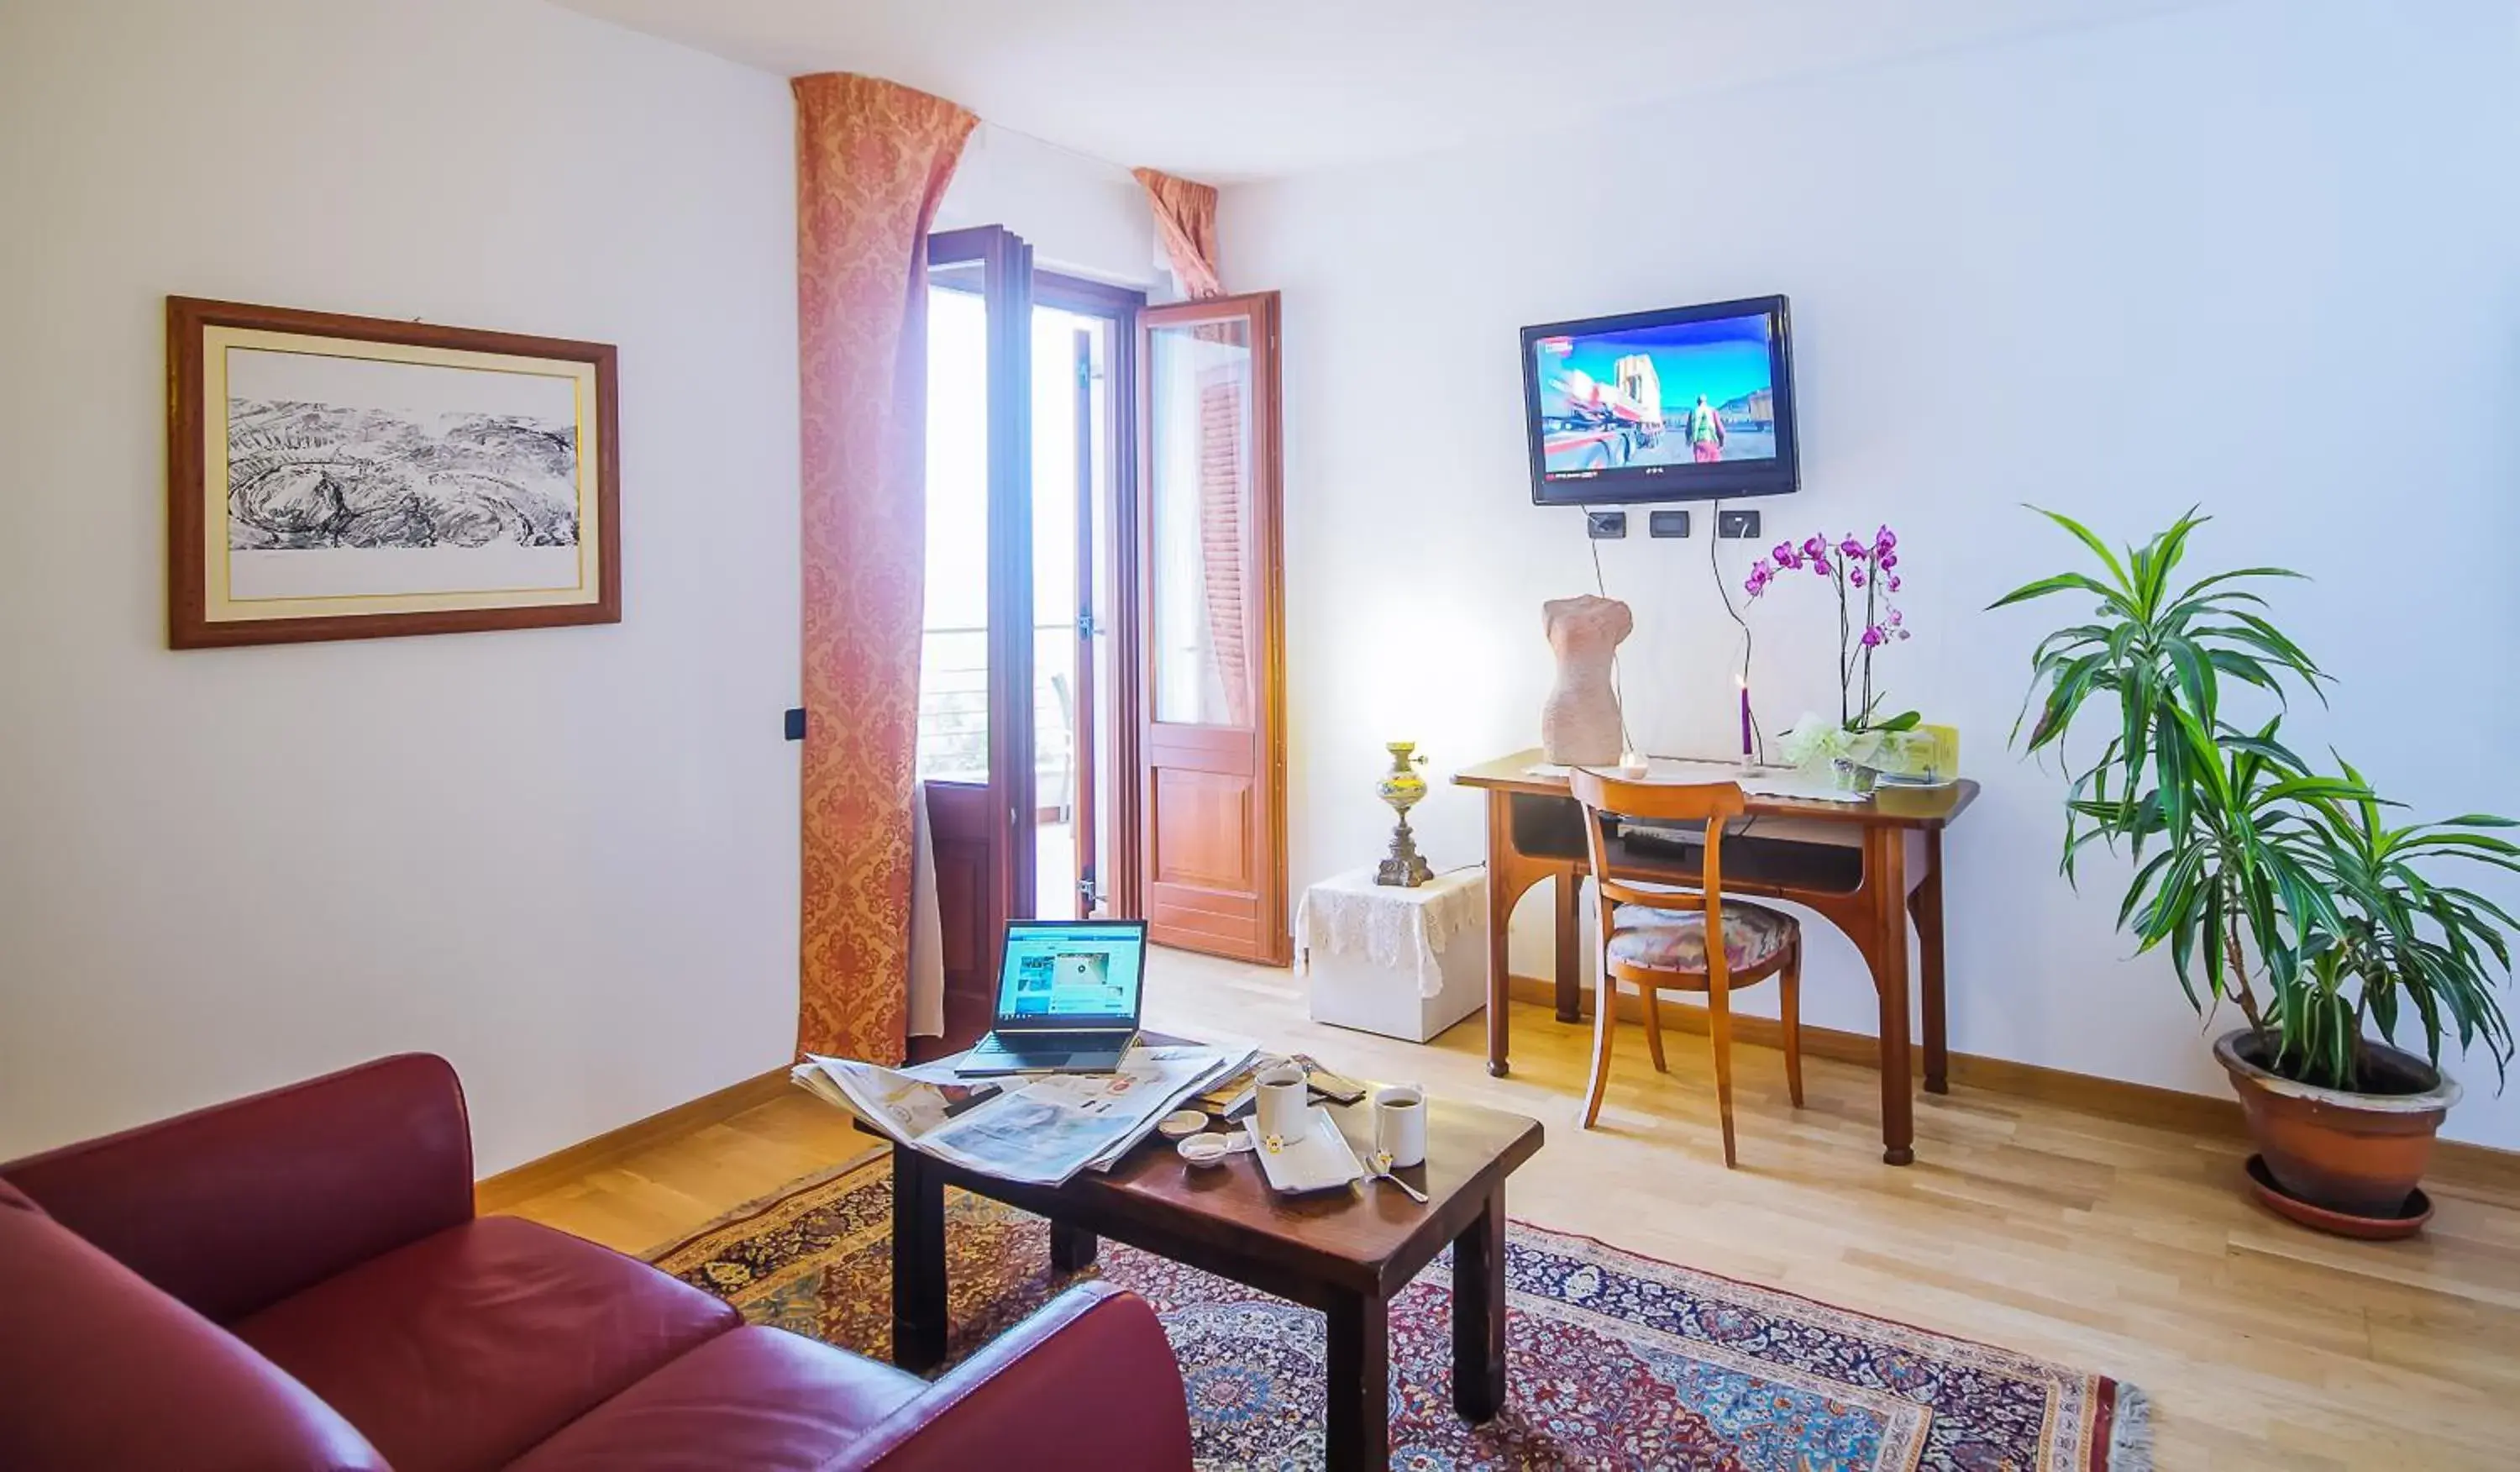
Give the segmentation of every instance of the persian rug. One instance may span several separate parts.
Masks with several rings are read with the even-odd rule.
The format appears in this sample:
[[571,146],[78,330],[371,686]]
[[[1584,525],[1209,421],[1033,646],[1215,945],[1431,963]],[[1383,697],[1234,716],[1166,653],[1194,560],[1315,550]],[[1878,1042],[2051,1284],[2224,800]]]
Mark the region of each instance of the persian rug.
[[[2134,1388],[1991,1347],[1912,1328],[1514,1222],[1508,1231],[1508,1405],[1487,1426],[1468,1426],[1451,1408],[1449,1264],[1441,1259],[1396,1299],[1389,1311],[1393,1466],[1418,1472],[1480,1468],[1670,1468],[1708,1472],[2151,1472],[2145,1403]],[[1093,1272],[1144,1296],[1160,1314],[1183,1370],[1201,1469],[1310,1469],[1323,1464],[1325,1332],[1321,1313],[1106,1239]],[[650,1257],[662,1269],[735,1304],[747,1317],[878,1357],[889,1357],[889,1164],[880,1157],[795,1185]],[[987,1199],[949,1190],[950,1364],[1038,1308],[1068,1281],[1050,1267],[1046,1222]]]

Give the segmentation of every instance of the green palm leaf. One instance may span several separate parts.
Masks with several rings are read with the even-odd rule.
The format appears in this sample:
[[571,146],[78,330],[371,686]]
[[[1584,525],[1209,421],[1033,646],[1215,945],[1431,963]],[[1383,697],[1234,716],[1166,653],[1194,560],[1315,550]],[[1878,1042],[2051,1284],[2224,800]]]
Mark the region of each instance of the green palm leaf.
[[2078,855],[2094,844],[2131,852],[2136,866],[2117,917],[2141,953],[2167,949],[2176,979],[2201,1013],[2228,999],[2272,1038],[2278,1069],[2310,1081],[2356,1087],[2363,1037],[2412,1028],[2436,1064],[2446,1044],[2483,1050],[2502,1073],[2515,1043],[2498,995],[2510,977],[2513,916],[2490,897],[2442,881],[2434,870],[2452,861],[2520,875],[2520,843],[2495,832],[2520,823],[2485,812],[2391,828],[2383,820],[2390,804],[2341,756],[2333,771],[2316,768],[2280,739],[2278,715],[2254,731],[2235,728],[2218,714],[2226,681],[2285,703],[2298,687],[2325,700],[2328,674],[2275,621],[2256,583],[2302,575],[2282,567],[2248,567],[2210,574],[2173,591],[2174,576],[2207,519],[2193,510],[2122,558],[2086,525],[2040,509],[2094,558],[2099,572],[2069,571],[2025,584],[1990,606],[1999,609],[2067,592],[2096,599],[2095,618],[2061,627],[2041,640],[2012,740],[2028,753],[2062,752],[2087,713],[2105,737],[2097,756],[2067,763],[2066,824],[2059,868],[2072,881]]

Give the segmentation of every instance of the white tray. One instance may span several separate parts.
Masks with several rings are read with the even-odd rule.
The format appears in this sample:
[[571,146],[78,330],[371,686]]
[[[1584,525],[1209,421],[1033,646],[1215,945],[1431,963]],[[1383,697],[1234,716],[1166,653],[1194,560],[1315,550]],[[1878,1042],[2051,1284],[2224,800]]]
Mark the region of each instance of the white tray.
[[1301,1139],[1282,1141],[1282,1150],[1270,1152],[1255,1114],[1243,1122],[1243,1128],[1255,1147],[1252,1152],[1271,1187],[1282,1194],[1300,1194],[1339,1188],[1366,1177],[1366,1170],[1326,1107],[1317,1105],[1309,1109],[1310,1133]]

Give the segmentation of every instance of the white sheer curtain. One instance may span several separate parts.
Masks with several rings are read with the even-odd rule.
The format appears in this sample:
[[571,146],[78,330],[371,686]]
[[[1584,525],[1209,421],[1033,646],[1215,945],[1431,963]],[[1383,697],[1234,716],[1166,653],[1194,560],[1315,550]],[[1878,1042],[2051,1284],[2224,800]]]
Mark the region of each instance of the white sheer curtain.
[[916,784],[914,806],[914,875],[912,898],[907,1032],[910,1036],[941,1036],[945,1031],[943,1002],[944,985],[941,951],[941,925],[927,799],[927,783]]

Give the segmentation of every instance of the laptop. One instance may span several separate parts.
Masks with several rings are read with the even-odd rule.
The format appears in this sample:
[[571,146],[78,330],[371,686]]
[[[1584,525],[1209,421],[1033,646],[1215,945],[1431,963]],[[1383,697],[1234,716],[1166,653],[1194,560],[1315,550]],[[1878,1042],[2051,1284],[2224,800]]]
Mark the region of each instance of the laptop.
[[1139,1031],[1147,925],[1143,920],[1089,920],[1008,922],[991,1032],[955,1066],[960,1077],[986,1077],[1024,1073],[1106,1073],[1115,1070]]

